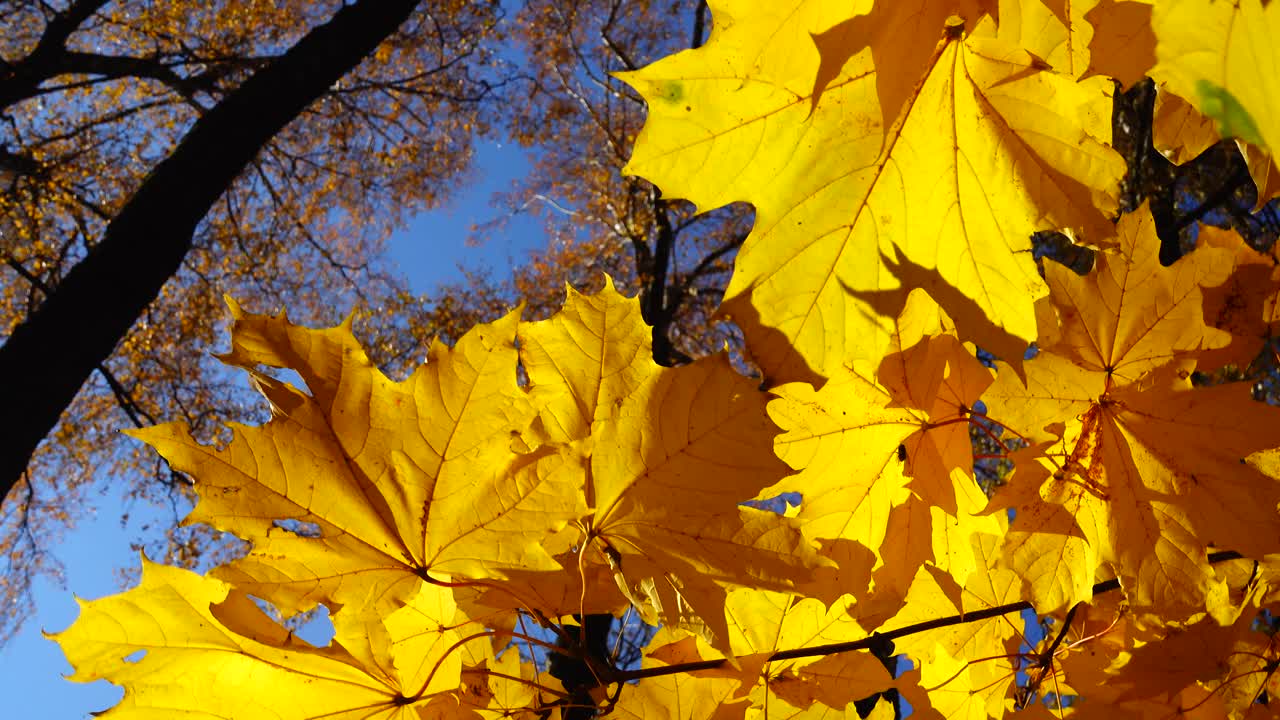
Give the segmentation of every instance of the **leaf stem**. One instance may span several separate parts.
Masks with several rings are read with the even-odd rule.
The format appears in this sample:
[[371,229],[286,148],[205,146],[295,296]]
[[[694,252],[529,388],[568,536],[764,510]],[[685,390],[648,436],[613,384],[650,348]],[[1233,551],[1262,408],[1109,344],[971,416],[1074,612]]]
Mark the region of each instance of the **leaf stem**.
[[519,608],[538,620],[540,625],[564,637],[567,643],[569,639],[559,625],[550,621],[544,614],[537,610],[534,604],[529,602],[508,586],[494,581],[468,579],[459,581],[448,581],[439,579],[432,576],[424,569],[416,574],[427,583],[438,586],[451,588],[486,587],[505,592],[519,603]]
[[506,673],[498,672],[487,668],[483,670],[477,669],[471,669],[463,670],[461,674],[482,675],[486,677],[495,677],[504,679],[523,684],[534,688],[540,691],[562,698],[569,697],[567,693],[551,688],[543,686],[535,680],[514,676]]
[[451,645],[436,661],[414,698],[424,697],[435,675],[443,663],[455,650],[476,639],[498,636],[506,636],[542,646],[554,652],[561,652],[560,648],[537,638],[513,631],[497,629],[487,629],[462,638]]

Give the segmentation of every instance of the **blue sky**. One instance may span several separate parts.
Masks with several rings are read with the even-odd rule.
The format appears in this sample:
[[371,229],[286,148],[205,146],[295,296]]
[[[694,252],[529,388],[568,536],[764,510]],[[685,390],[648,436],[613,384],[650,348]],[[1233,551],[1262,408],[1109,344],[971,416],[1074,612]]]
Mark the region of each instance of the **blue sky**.
[[[85,518],[75,532],[68,534],[54,552],[66,569],[65,588],[52,581],[41,580],[36,587],[37,615],[16,638],[0,650],[0,697],[5,697],[3,717],[57,720],[86,718],[93,711],[105,710],[118,700],[122,691],[103,681],[87,685],[65,681],[62,675],[72,671],[58,646],[42,636],[41,631],[57,632],[66,628],[78,614],[73,595],[92,599],[120,591],[115,569],[138,566],[138,556],[130,550],[130,542],[141,537],[141,524],[159,515],[137,506],[128,508],[132,519],[128,527],[121,527],[120,519],[125,508],[119,494],[104,493],[94,515]],[[466,244],[472,225],[497,217],[501,211],[491,206],[492,194],[509,189],[511,181],[526,174],[528,167],[521,148],[490,143],[478,147],[477,161],[478,176],[462,190],[448,207],[418,216],[390,241],[390,254],[418,292],[429,292],[439,283],[461,278],[460,266],[490,268],[497,279],[505,276],[513,265],[521,262],[529,251],[545,241],[539,224],[526,215],[512,218],[503,234],[475,248]]]
[[545,243],[545,236],[539,222],[526,213],[511,218],[500,236],[489,237],[479,247],[468,247],[467,240],[473,225],[502,216],[505,211],[490,205],[494,193],[509,190],[512,181],[525,175],[530,170],[523,151],[519,146],[484,143],[477,147],[476,165],[479,171],[476,181],[464,188],[447,208],[419,215],[406,230],[392,238],[390,249],[391,258],[405,271],[416,292],[429,293],[437,284],[462,278],[459,266],[491,268],[496,277],[504,277],[513,265],[522,262],[529,251]]

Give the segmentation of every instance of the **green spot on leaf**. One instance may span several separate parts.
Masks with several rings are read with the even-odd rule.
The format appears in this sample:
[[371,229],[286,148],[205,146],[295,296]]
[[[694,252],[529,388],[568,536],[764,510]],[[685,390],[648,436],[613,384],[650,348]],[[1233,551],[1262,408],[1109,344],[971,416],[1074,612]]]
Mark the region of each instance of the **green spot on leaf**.
[[667,80],[655,83],[653,87],[654,99],[660,99],[672,103],[677,103],[681,101],[684,96],[683,82],[676,80]]
[[1201,79],[1196,85],[1200,108],[1203,113],[1217,122],[1220,135],[1226,138],[1238,138],[1259,147],[1266,147],[1252,117],[1239,101],[1227,90],[1207,80]]

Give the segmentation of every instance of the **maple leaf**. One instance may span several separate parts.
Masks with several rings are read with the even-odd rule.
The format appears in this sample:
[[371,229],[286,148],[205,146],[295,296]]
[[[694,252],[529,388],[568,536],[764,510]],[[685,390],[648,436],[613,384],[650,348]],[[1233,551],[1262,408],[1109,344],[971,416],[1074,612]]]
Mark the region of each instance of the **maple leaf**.
[[[932,29],[938,42],[923,64],[888,70],[876,64],[873,54],[851,52],[869,40],[838,35],[854,45],[841,54],[825,42],[821,55],[806,35],[826,31],[842,19],[816,2],[762,6],[713,3],[718,26],[708,44],[623,76],[648,99],[649,117],[626,171],[654,180],[668,196],[687,198],[703,209],[744,199],[756,205],[756,226],[739,254],[722,311],[744,328],[752,355],[772,382],[826,378],[857,357],[876,357],[886,342],[888,325],[911,287],[925,287],[955,320],[962,333],[1003,357],[1017,358],[1035,334],[1031,300],[1045,292],[1030,256],[1029,236],[1037,229],[1069,228],[1094,244],[1107,240],[1123,161],[1110,147],[1110,96],[1104,80],[1081,83],[1051,71],[1027,52],[941,21]],[[823,57],[851,55],[814,104],[814,83]],[[881,75],[892,87],[910,87],[899,114],[882,116]]]
[[1013,2],[1006,1],[1001,3],[998,24],[984,23],[980,26],[984,35],[995,38],[1008,45],[1020,47],[1049,66],[1070,74],[1073,64],[1078,64],[1082,52],[1087,60],[1087,48],[1080,44],[1080,31],[1091,32],[1091,27],[1081,22],[1075,27],[1066,18],[1067,8],[1061,3],[1048,3],[1037,0],[1021,0]]
[[[1161,83],[1158,87],[1154,117],[1152,121],[1152,141],[1154,147],[1176,164],[1181,164],[1194,159],[1221,139],[1218,122],[1202,113],[1188,101],[1169,91],[1166,84]],[[1280,194],[1280,173],[1270,152],[1238,138],[1234,140],[1257,190],[1254,211],[1258,211],[1271,199]]]
[[[1013,655],[1022,638],[1007,618],[998,616],[965,624],[922,631],[894,641],[895,647],[921,664],[920,684],[928,687],[929,703],[947,717],[980,717],[987,713],[997,718],[1003,714],[1004,700],[1014,678]],[[981,560],[972,574],[962,583],[940,568],[926,563],[917,570],[903,610],[885,624],[881,631],[907,626],[927,619],[988,609],[1018,601],[1022,594],[1021,581],[1012,571],[993,568],[998,537],[975,533],[971,538],[974,554]],[[903,689],[909,700],[919,690]]]
[[[854,603],[848,595],[828,605],[811,598],[797,599],[785,594],[736,589],[727,599],[726,610],[730,628],[730,644],[737,658],[765,659],[776,651],[862,639],[869,636],[849,612]],[[821,658],[811,657],[768,662],[762,668],[750,667],[763,673],[749,685],[752,706],[775,712],[781,704],[785,716],[810,709],[816,702],[833,709],[842,709],[852,702],[892,687],[892,678],[877,658],[864,650]]]
[[[1060,644],[1052,687],[1066,695],[1085,695],[1102,706],[1135,716],[1168,715],[1176,709],[1191,717],[1229,717],[1242,717],[1246,708],[1256,699],[1259,688],[1270,680],[1266,667],[1276,655],[1266,634],[1253,631],[1254,606],[1237,606],[1232,613],[1219,618],[1205,617],[1186,626],[1146,626],[1134,622],[1119,601],[1099,597],[1092,606],[1082,606],[1069,629],[1077,640]],[[1254,574],[1248,561],[1233,564],[1247,576]]]
[[1221,136],[1237,138],[1268,149],[1280,148],[1280,127],[1275,99],[1280,93],[1280,56],[1275,51],[1273,39],[1280,30],[1280,9],[1256,0],[1243,0],[1233,3],[1215,3],[1208,0],[1176,0],[1154,3],[1152,26],[1158,40],[1156,49],[1158,64],[1152,75],[1168,84],[1172,91],[1191,101],[1201,112],[1217,121]]
[[1204,326],[1201,282],[1213,276],[1205,268],[1225,258],[1221,249],[1203,248],[1169,268],[1159,268],[1149,214],[1142,210],[1121,220],[1121,256],[1103,256],[1092,274],[1080,278],[1063,268],[1048,267],[1053,302],[1062,325],[1043,341],[1044,350],[1028,364],[1026,385],[1002,371],[984,398],[992,416],[1032,442],[1056,445],[1037,459],[1049,472],[1015,472],[1014,480],[1030,483],[1005,502],[1020,509],[1003,556],[1031,584],[1032,602],[1042,611],[1087,599],[1093,568],[1068,564],[1048,568],[1036,554],[1057,549],[1074,561],[1092,558],[1114,569],[1134,606],[1148,612],[1158,607],[1168,618],[1202,609],[1216,582],[1205,558],[1209,546],[1235,549],[1252,558],[1274,552],[1272,539],[1280,530],[1280,484],[1243,460],[1275,445],[1276,409],[1251,400],[1249,388],[1240,384],[1193,388],[1187,378],[1201,348],[1223,347],[1228,335]]
[[1165,85],[1159,84],[1157,90],[1152,127],[1152,143],[1154,148],[1171,161],[1180,165],[1194,159],[1220,140],[1216,125],[1212,119],[1199,112],[1190,102],[1169,91]]
[[[562,310],[544,322],[520,323],[518,311],[464,335],[452,350],[434,342],[425,365],[401,383],[382,376],[343,326],[316,331],[234,309],[231,365],[243,368],[271,405],[272,420],[259,428],[233,426],[226,446],[202,446],[174,424],[138,432],[195,481],[200,500],[191,518],[247,538],[251,553],[205,578],[146,564],[140,588],[89,604],[62,640],[81,680],[104,677],[127,686],[119,717],[182,711],[234,717],[540,718],[605,713],[637,718],[851,718],[872,694],[897,688],[921,717],[1049,716],[1052,698],[1079,717],[1258,716],[1260,692],[1275,693],[1278,651],[1254,619],[1269,620],[1280,592],[1280,446],[1277,409],[1253,401],[1246,383],[1199,386],[1198,369],[1246,361],[1277,329],[1275,265],[1230,234],[1201,228],[1199,247],[1169,268],[1160,267],[1153,219],[1144,206],[1112,225],[1118,157],[1110,148],[1109,89],[1097,73],[1132,79],[1150,64],[1143,52],[1120,58],[1122,43],[1149,48],[1145,17],[1164,11],[1139,0],[1003,0],[981,0],[762,4],[720,0],[707,45],[627,76],[649,101],[653,117],[631,165],[706,206],[744,197],[758,204],[759,225],[741,252],[725,311],[738,318],[774,392],[737,372],[725,353],[673,368],[656,364],[638,300],[621,296],[609,279],[595,296],[569,291]],[[660,628],[641,650],[641,671],[629,670],[568,616],[626,611]],[[1058,227],[1103,249],[1086,277],[1048,262],[1042,282],[1029,255],[1029,233]],[[325,648],[307,646],[264,615],[257,597],[290,615],[322,602],[331,610],[335,639]],[[1183,154],[1216,133],[1168,91],[1166,140]],[[556,687],[532,661],[553,651],[594,675]],[[1232,92],[1213,86],[1214,120],[1239,127],[1253,120]],[[986,468],[1011,465],[990,503],[973,475],[977,434]],[[895,680],[881,663],[888,645],[870,631],[890,632],[896,651],[919,664]],[[1031,642],[1019,632],[1028,603],[1042,614],[1056,633]],[[1241,148],[1264,194],[1274,166],[1264,151]],[[1223,17],[1272,11],[1249,1],[1211,11]],[[994,378],[970,339],[1006,358]],[[777,513],[742,505],[794,491]],[[1176,88],[1179,61],[1163,53],[1164,79]],[[648,634],[622,623],[619,647]]]
[[[502,568],[559,568],[538,541],[584,512],[576,456],[549,450],[523,455],[510,450],[510,434],[534,419],[533,408],[516,382],[515,328],[519,311],[467,333],[453,350],[434,343],[423,366],[401,383],[392,382],[373,367],[350,333],[349,323],[322,331],[289,325],[288,319],[246,314],[233,303],[232,349],[223,361],[245,368],[271,404],[274,418],[261,428],[233,426],[233,440],[223,449],[198,444],[181,424],[162,425],[130,433],[154,446],[174,468],[194,477],[200,499],[186,522],[205,522],[253,543],[249,555],[213,572],[292,614],[321,603],[360,606],[372,597],[368,611],[382,614],[413,594],[426,574],[501,577]],[[258,365],[292,369],[302,378],[308,393],[254,369]],[[289,522],[314,525],[317,536],[289,531]]]
[[1229,262],[1226,251],[1212,249],[1169,268],[1160,267],[1157,250],[1159,243],[1151,213],[1145,206],[1123,217],[1118,227],[1118,255],[1099,254],[1094,271],[1083,277],[1058,264],[1047,264],[1045,276],[1052,292],[1052,306],[1056,309],[1058,327],[1043,327],[1037,344],[1040,348],[1069,359],[1090,370],[1114,379],[1111,384],[1137,382],[1147,373],[1178,358],[1190,358],[1203,350],[1224,347],[1231,341],[1229,335],[1205,326],[1202,287],[1223,282],[1222,263]]
[[[1012,572],[994,567],[999,536],[975,534],[970,538],[974,552],[983,561],[963,582],[956,580],[938,566],[927,564],[917,568],[905,608],[880,628],[882,632],[910,625],[934,617],[941,617],[995,607],[1017,601],[1022,597],[1021,580]],[[1008,651],[1000,649],[1017,635],[1002,617],[921,632],[894,642],[898,649],[918,659],[934,659],[936,650],[940,649],[956,658],[987,657]]]
[[617,581],[648,622],[695,630],[719,650],[727,649],[728,630],[724,615],[727,587],[747,586],[763,590],[793,590],[799,583],[797,578],[809,569],[831,564],[819,554],[802,534],[796,521],[746,506],[733,515],[713,515],[701,518],[692,515],[672,516],[649,509],[628,507],[616,514],[593,535],[617,549]]
[[976,517],[986,503],[972,476],[973,457],[969,431],[971,408],[991,381],[991,375],[952,334],[929,335],[949,324],[927,296],[915,292],[896,324],[890,347],[896,351],[884,358],[872,374],[866,367],[844,369],[816,391],[801,382],[778,387],[768,412],[785,432],[775,440],[775,452],[798,472],[761,494],[793,490],[804,493],[797,516],[810,538],[852,541],[877,551],[883,571],[875,580],[881,603],[891,601],[886,589],[904,592],[911,581],[911,572],[902,572],[928,559],[955,569],[962,579],[972,570],[967,532],[1000,532],[998,519]]
[[[1126,87],[1140,79],[1154,62],[1154,39],[1149,28],[1150,7],[1142,2],[1107,0],[1015,0],[1000,3],[998,28],[990,28],[1000,40],[1024,49],[1069,77],[1080,79],[1099,74],[1117,78]],[[1143,43],[1144,31],[1150,42]]]
[[1002,540],[1001,548],[1003,564],[1017,573],[1027,585],[1029,599],[1038,613],[1050,613],[1068,608],[1076,603],[1090,598],[1099,565],[1098,545],[1085,536],[1070,506],[1046,501],[1041,496],[1040,489],[1052,474],[1052,468],[1038,462],[1050,446],[1043,444],[1021,450],[1009,455],[1015,469],[989,505],[986,512],[1005,513],[1011,509],[1015,511],[1015,518]]
[[868,49],[876,68],[893,68],[894,72],[877,72],[875,78],[881,113],[881,125],[888,128],[914,93],[917,79],[925,72],[938,40],[937,32],[953,15],[976,25],[979,19],[994,11],[996,3],[989,0],[945,0],[941,2],[926,0],[906,0],[892,3],[873,3],[868,13],[855,12],[853,17],[843,21],[822,32],[813,34],[813,42],[821,58],[814,83],[812,104],[816,106],[827,88],[840,77],[842,69],[849,60]]
[[218,580],[144,560],[141,584],[126,593],[92,601],[80,601],[81,616],[70,629],[55,635],[76,671],[71,679],[82,682],[103,678],[126,688],[123,700],[104,715],[115,718],[142,718],[181,713],[201,714],[209,717],[338,718],[417,718],[413,705],[430,703],[434,696],[455,692],[460,682],[460,657],[447,653],[460,634],[442,626],[453,619],[435,614],[452,606],[448,590],[424,585],[409,605],[385,618],[389,633],[375,654],[351,653],[338,644],[314,648],[268,618],[246,593]]
[[[1205,618],[1186,628],[1174,627],[1138,646],[1112,666],[1113,677],[1108,680],[1117,700],[1147,698],[1176,693],[1191,684],[1225,679],[1231,668],[1229,660],[1233,647],[1243,634],[1251,634],[1248,627],[1252,622],[1252,615],[1246,615],[1233,631],[1227,631],[1212,618]],[[1251,645],[1265,649],[1269,643],[1262,641]]]
[[[574,542],[591,549],[582,562],[608,566],[617,572],[620,586],[652,621],[698,628],[722,648],[727,634],[723,614],[724,585],[743,584],[780,590],[794,587],[794,572],[824,564],[790,519],[738,505],[781,477],[786,468],[770,449],[777,430],[764,411],[767,398],[756,382],[735,372],[724,353],[673,369],[659,366],[651,360],[649,328],[642,322],[637,299],[623,297],[609,285],[591,299],[570,293],[565,310],[549,320],[521,329],[521,356],[538,409],[541,431],[546,437],[570,440],[589,470],[582,480],[590,512],[579,522],[587,537]],[[586,363],[577,362],[585,350]]]
[[1236,139],[1237,147],[1245,161],[1248,172],[1254,182],[1257,192],[1253,211],[1258,212],[1272,199],[1280,194],[1280,170],[1271,151],[1253,145],[1241,139]]
[[659,369],[652,359],[650,328],[643,323],[639,301],[622,297],[615,289],[612,280],[606,276],[605,287],[595,296],[585,296],[568,287],[564,307],[554,317],[544,321],[524,324],[519,328],[520,358],[528,376],[532,396],[538,404],[543,431],[553,440],[566,442],[589,436],[595,422],[609,417],[618,410],[618,404]]
[[[741,720],[750,706],[745,700],[735,698],[740,682],[731,670],[715,669],[696,672],[665,675],[624,686],[619,700],[610,716],[640,720],[683,720],[687,718],[707,718],[711,720]],[[651,651],[645,658],[642,669],[705,660],[708,653],[700,648],[696,637],[663,628],[650,642]]]
[[1126,89],[1138,82],[1148,73],[1156,61],[1155,49],[1156,41],[1150,22],[1153,1],[1149,0],[1091,0],[1085,3],[1069,2],[1074,12],[1078,6],[1082,8],[1084,20],[1092,29],[1092,37],[1088,39],[1089,60],[1086,75],[1098,74],[1114,78]]
[[492,645],[472,642],[461,648],[465,655],[461,672],[463,691],[460,703],[464,711],[480,717],[495,720],[503,718],[534,718],[538,715],[529,709],[536,704],[538,671],[534,663],[522,660],[517,650],[504,651],[500,656],[495,656]]
[[1227,257],[1217,263],[1217,271],[1223,274],[1219,282],[1213,282],[1214,287],[1204,289],[1204,315],[1207,324],[1230,334],[1230,343],[1222,348],[1203,351],[1199,357],[1199,364],[1209,369],[1228,364],[1245,367],[1255,358],[1267,340],[1274,336],[1280,327],[1280,269],[1274,259],[1249,247],[1237,233],[1210,226],[1200,226],[1197,240],[1197,248],[1215,247],[1226,250]]

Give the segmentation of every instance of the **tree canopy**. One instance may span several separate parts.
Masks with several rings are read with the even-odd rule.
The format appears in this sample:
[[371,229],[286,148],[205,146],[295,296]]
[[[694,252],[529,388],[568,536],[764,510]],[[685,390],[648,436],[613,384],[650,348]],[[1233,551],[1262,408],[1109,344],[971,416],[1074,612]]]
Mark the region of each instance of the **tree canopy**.
[[[0,2],[5,31],[0,43],[0,299],[0,366],[8,381],[0,392],[0,425],[6,438],[0,458],[0,495],[6,495],[0,527],[0,596],[11,611],[0,624],[2,638],[22,620],[31,576],[46,567],[52,542],[93,501],[87,490],[105,475],[128,478],[130,494],[185,505],[186,483],[118,438],[122,421],[141,428],[168,417],[185,416],[202,439],[216,438],[224,422],[252,418],[252,407],[207,352],[221,327],[221,292],[249,295],[269,308],[287,304],[298,318],[332,321],[337,302],[377,309],[404,301],[404,284],[376,258],[387,233],[415,210],[436,205],[469,167],[473,137],[490,122],[489,37],[496,32],[499,10],[494,3],[338,2],[208,3],[83,0],[44,3]],[[172,538],[170,560],[189,562],[209,549],[204,535],[178,530]]]
[[[588,174],[559,146],[523,192],[574,214],[559,256],[589,266],[590,248],[629,243],[637,298],[606,281],[592,293],[569,289],[555,314],[527,319],[524,306],[431,345],[425,362],[401,381],[387,377],[353,334],[353,319],[318,330],[231,303],[231,348],[220,361],[252,379],[272,417],[210,444],[180,420],[130,431],[193,481],[198,500],[190,519],[244,539],[248,551],[202,575],[144,559],[141,584],[123,594],[82,603],[80,620],[57,637],[81,680],[105,678],[126,687],[110,718],[179,710],[228,717],[814,718],[900,715],[905,700],[917,716],[1272,717],[1280,524],[1280,410],[1263,399],[1277,358],[1275,210],[1252,211],[1268,199],[1278,116],[1269,107],[1280,54],[1270,41],[1280,8],[1257,0],[1057,3],[969,0],[835,4],[714,1],[705,44],[701,6],[691,8],[693,47],[641,67],[619,39],[652,49],[663,35],[613,33],[621,5],[528,5],[526,12],[560,29],[529,36],[554,59],[525,86],[548,99],[529,137],[581,135],[602,146],[636,137],[622,173],[650,180],[663,193],[606,171],[621,155],[597,154]],[[732,275],[716,314],[741,328],[740,355],[700,353],[673,323],[703,261],[681,264],[679,246],[714,263],[733,257]],[[302,641],[269,614],[292,618],[323,605],[336,635],[322,648]],[[740,200],[756,208],[749,236],[736,240],[739,213],[700,221],[677,197],[705,211]],[[646,102],[646,120],[636,134],[632,93],[592,67],[593,56]],[[604,50],[581,51],[578,31],[597,35]]]

